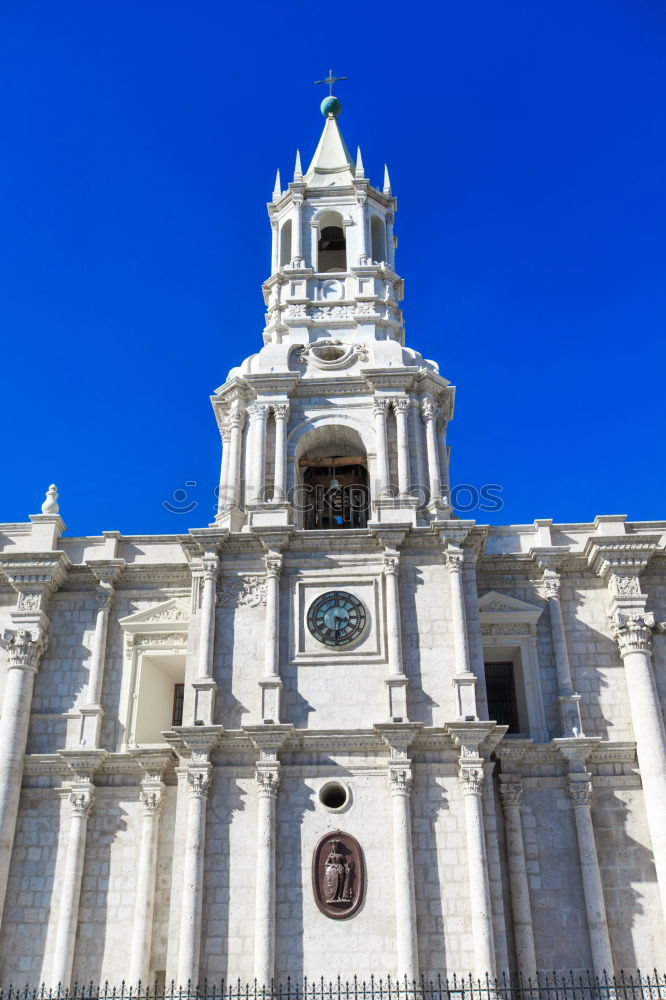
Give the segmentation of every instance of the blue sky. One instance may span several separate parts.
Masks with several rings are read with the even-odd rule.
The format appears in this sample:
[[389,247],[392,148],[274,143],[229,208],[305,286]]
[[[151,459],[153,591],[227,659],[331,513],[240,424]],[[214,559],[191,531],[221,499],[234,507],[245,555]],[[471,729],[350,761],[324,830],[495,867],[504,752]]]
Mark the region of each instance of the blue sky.
[[[536,517],[585,522],[599,513],[627,513],[632,520],[663,518],[663,383],[665,319],[666,9],[660,0],[523,0],[335,5],[107,0],[5,0],[0,10],[0,74],[3,151],[0,160],[0,328],[2,332],[2,521],[23,521],[38,509],[49,482],[56,481],[70,534],[183,532],[211,521],[221,447],[208,397],[240,360],[260,347],[263,313],[260,283],[268,276],[271,237],[266,212],[277,165],[290,180],[296,146],[309,158],[322,128],[317,80],[331,67],[350,78],[335,89],[344,104],[340,125],[350,149],[361,143],[367,174],[377,184],[387,160],[398,201],[399,271],[406,279],[406,337],[459,388],[451,434],[453,483],[501,484],[504,509],[495,514],[471,511],[480,523],[529,523]],[[190,514],[172,514],[162,506],[179,490],[180,506],[199,505]]]

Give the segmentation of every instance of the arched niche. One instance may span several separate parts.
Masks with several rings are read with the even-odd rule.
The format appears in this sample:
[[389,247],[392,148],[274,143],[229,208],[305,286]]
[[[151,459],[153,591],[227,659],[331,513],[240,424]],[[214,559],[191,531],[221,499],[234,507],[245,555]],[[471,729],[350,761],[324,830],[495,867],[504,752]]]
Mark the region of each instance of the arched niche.
[[280,230],[280,242],[279,267],[285,267],[290,263],[292,255],[292,219],[287,219],[283,224]]
[[372,215],[371,220],[371,253],[373,262],[380,263],[387,261],[386,230],[383,219],[376,215]]
[[367,524],[370,508],[370,482],[367,452],[361,432],[350,424],[327,422],[318,426],[304,428],[294,449],[294,510],[299,527],[309,530],[340,530],[348,528],[364,528]]

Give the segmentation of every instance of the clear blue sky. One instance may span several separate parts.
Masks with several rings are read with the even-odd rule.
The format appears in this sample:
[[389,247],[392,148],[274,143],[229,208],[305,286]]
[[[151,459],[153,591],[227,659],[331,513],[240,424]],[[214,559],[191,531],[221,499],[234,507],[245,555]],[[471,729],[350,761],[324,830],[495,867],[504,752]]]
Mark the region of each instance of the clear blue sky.
[[[451,433],[453,482],[502,484],[505,507],[499,514],[470,513],[482,523],[591,520],[597,513],[627,513],[634,521],[664,517],[663,482],[666,172],[666,8],[661,0],[488,0],[320,5],[159,0],[5,0],[0,10],[0,85],[2,96],[0,179],[0,303],[3,451],[0,520],[23,521],[38,509],[49,482],[56,481],[69,534],[183,532],[211,521],[221,448],[208,397],[235,364],[260,347],[263,313],[260,285],[270,270],[270,232],[266,212],[277,165],[290,180],[296,146],[309,158],[321,131],[320,89],[311,85],[331,67],[350,78],[335,89],[344,104],[340,125],[350,148],[362,145],[366,171],[377,184],[386,159],[397,197],[398,268],[406,280],[406,337],[459,388]],[[187,482],[194,513],[173,515],[161,505]]]

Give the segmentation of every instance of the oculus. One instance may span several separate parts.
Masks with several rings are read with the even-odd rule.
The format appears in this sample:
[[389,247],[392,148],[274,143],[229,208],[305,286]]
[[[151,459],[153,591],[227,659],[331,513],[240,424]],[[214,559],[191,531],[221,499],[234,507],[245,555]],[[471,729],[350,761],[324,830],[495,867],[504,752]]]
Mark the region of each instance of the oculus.
[[312,865],[313,891],[316,903],[321,912],[334,919],[343,919],[351,916],[357,911],[363,900],[365,885],[365,873],[362,849],[353,836],[339,831],[334,831],[321,838],[315,848]]
[[332,647],[340,647],[348,645],[360,637],[365,629],[367,617],[365,608],[361,601],[346,591],[329,591],[316,598],[309,607],[307,614],[307,625],[310,632],[319,642]]

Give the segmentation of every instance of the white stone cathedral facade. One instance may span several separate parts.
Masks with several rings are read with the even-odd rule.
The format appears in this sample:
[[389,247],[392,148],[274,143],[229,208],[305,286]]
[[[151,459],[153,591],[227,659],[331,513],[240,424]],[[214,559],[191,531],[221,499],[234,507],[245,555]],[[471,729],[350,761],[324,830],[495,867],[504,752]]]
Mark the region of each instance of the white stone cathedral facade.
[[299,979],[308,976],[498,974],[666,967],[666,636],[666,522],[631,523],[623,516],[599,516],[593,523],[484,526],[454,516],[450,504],[448,430],[455,391],[436,365],[405,344],[393,230],[396,202],[386,173],[381,189],[373,186],[339,134],[337,99],[328,98],[322,137],[306,173],[299,160],[286,191],[278,179],[268,211],[273,239],[262,348],[231,372],[211,399],[223,442],[218,514],[213,524],[170,536],[64,536],[55,487],[27,523],[0,524],[1,717],[0,724],[0,983],[41,983]]

